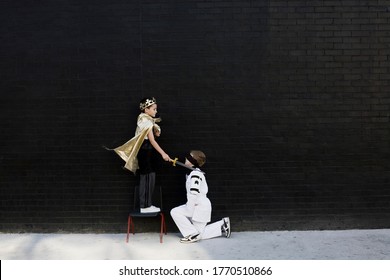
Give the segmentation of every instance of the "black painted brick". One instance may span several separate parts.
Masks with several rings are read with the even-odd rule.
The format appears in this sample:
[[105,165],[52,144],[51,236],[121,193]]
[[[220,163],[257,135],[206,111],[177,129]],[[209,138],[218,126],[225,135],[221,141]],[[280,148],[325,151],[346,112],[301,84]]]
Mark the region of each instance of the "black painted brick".
[[[390,39],[390,1],[372,0],[323,1],[285,0],[250,1],[236,0],[213,1],[116,0],[112,1],[70,1],[41,4],[32,1],[23,5],[13,1],[2,1],[0,5],[1,24],[0,65],[0,185],[0,232],[125,232],[127,211],[131,208],[136,177],[122,169],[123,163],[116,155],[101,148],[103,144],[114,148],[134,135],[138,101],[144,96],[153,95],[158,99],[163,131],[159,143],[173,158],[191,148],[203,149],[209,158],[205,168],[209,184],[209,196],[213,203],[213,220],[230,215],[235,230],[382,228],[390,226],[389,186],[390,182],[389,140]],[[165,211],[185,201],[183,171],[161,162],[157,183],[163,186],[163,201]],[[158,230],[154,221],[137,221],[137,230]],[[178,231],[169,218],[168,230]]]

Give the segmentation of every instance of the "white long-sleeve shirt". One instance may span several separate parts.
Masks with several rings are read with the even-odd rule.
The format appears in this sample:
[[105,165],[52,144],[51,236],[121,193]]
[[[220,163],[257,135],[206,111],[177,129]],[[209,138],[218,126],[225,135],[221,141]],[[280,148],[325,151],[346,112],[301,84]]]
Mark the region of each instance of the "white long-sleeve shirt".
[[192,219],[199,222],[209,222],[211,219],[211,213],[212,209],[210,200],[207,198],[208,188],[207,182],[203,172],[202,173],[199,169],[195,169],[188,175],[186,180],[187,200],[186,206],[187,206],[189,211],[193,212]]

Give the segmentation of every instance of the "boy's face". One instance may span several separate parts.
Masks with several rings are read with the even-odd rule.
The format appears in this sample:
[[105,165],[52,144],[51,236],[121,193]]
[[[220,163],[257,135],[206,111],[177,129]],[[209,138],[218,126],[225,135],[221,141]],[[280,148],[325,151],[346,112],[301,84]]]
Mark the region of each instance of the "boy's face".
[[186,157],[185,159],[185,165],[189,167],[192,167],[193,165]]
[[154,104],[149,107],[145,109],[145,113],[150,116],[153,117],[155,117],[157,113],[157,104]]

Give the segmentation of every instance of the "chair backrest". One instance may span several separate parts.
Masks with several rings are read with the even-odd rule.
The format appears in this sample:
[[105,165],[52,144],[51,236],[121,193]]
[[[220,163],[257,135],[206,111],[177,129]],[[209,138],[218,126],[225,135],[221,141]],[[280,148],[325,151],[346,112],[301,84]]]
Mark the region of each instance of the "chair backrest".
[[[154,192],[152,197],[153,205],[159,207],[162,211],[163,209],[163,204],[162,189],[161,185],[156,185],[155,188]],[[134,191],[133,206],[133,210],[135,210],[139,209],[139,185],[136,185]]]

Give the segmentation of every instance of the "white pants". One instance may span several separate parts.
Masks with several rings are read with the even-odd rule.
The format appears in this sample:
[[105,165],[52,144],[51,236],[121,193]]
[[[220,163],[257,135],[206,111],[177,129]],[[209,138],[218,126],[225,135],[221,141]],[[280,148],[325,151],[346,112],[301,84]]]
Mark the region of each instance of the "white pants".
[[186,205],[182,205],[172,209],[170,213],[175,223],[184,237],[195,234],[199,233],[202,239],[208,239],[216,237],[222,236],[221,226],[223,225],[223,220],[218,221],[207,225],[207,222],[201,222],[192,220],[192,214],[189,210]]

